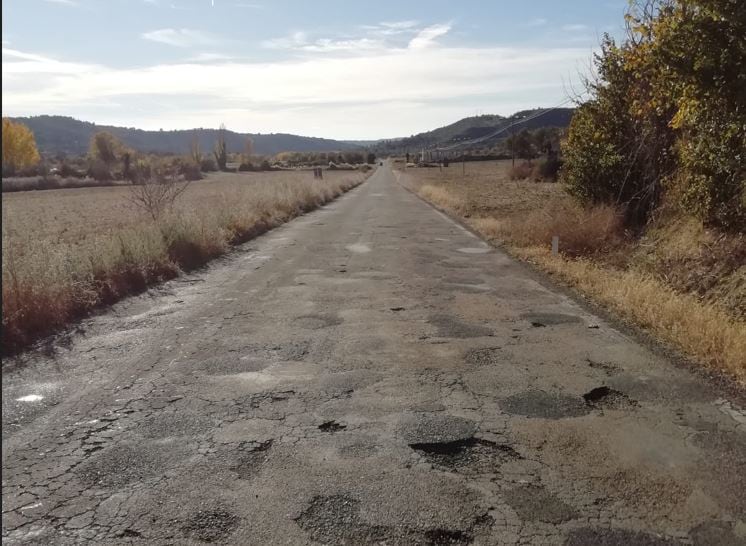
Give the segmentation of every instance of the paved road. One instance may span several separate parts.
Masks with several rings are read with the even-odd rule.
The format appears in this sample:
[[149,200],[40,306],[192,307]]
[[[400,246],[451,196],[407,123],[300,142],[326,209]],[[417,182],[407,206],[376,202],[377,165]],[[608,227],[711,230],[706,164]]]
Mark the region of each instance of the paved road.
[[334,203],[263,236],[205,271],[181,278],[82,323],[79,330],[47,350],[6,364],[3,386],[3,543],[94,543],[373,544],[745,544],[746,535],[746,420],[744,412],[687,371],[675,367],[402,189],[387,164],[365,183]]

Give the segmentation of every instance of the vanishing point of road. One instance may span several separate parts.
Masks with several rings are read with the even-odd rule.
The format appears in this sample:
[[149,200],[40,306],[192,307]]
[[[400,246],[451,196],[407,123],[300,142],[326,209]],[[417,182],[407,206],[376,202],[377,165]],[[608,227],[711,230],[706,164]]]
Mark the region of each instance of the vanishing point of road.
[[9,544],[201,544],[571,544],[725,545],[746,543],[746,413],[720,387],[667,358],[503,253],[489,246],[403,188],[387,162],[368,181],[331,204],[259,237],[201,271],[183,276],[88,319],[47,346],[3,363],[3,542]]

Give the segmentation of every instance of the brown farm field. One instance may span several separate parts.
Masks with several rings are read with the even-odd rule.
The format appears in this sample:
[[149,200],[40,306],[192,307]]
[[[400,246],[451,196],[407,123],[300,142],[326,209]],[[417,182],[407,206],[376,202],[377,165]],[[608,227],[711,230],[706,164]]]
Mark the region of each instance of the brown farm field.
[[[400,182],[427,200],[466,223],[488,240],[503,247],[515,256],[531,263],[599,303],[615,310],[620,316],[713,370],[725,373],[746,383],[746,236],[737,234],[725,234],[706,229],[692,219],[663,210],[643,234],[632,235],[626,232],[617,211],[610,207],[581,207],[565,193],[561,183],[510,180],[511,161],[466,163],[464,174],[461,164],[453,164],[448,168],[405,168],[398,162]],[[555,257],[550,252],[552,235],[559,235],[561,253]]]
[[59,328],[98,305],[110,303],[159,281],[174,277],[182,270],[192,268],[228,251],[230,247],[328,202],[363,181],[368,175],[355,171],[325,172],[323,180],[315,180],[309,171],[283,171],[260,173],[214,173],[199,182],[191,182],[172,209],[155,221],[131,201],[132,191],[129,187],[100,187],[5,193],[2,200],[3,350],[8,351],[24,347],[34,340]]

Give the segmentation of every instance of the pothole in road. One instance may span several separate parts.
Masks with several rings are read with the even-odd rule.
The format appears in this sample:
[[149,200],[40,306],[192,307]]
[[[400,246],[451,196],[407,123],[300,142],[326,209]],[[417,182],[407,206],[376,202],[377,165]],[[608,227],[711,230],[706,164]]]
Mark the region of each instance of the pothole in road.
[[211,510],[200,510],[192,514],[186,522],[180,527],[185,534],[202,542],[215,542],[223,540],[233,533],[238,526],[240,518],[234,514],[222,508]]
[[626,546],[630,545],[641,546],[675,546],[681,543],[666,538],[657,536],[639,531],[624,529],[606,529],[587,527],[572,530],[568,535],[565,542],[565,546]]
[[472,438],[447,442],[421,443],[413,443],[408,446],[420,454],[432,465],[443,470],[474,474],[485,473],[494,473],[504,463],[510,460],[522,459],[520,455],[512,447],[482,439]]
[[546,523],[557,524],[578,518],[578,512],[541,486],[529,485],[515,488],[505,492],[503,496],[508,505],[514,510],[522,521],[540,521]]
[[637,402],[633,400],[623,393],[605,386],[601,386],[593,389],[582,396],[588,406],[597,409],[622,409],[640,406]]
[[233,466],[229,469],[237,473],[240,479],[246,480],[256,475],[260,468],[269,458],[269,451],[274,441],[271,439],[264,442],[244,442],[240,444],[238,449],[240,454],[237,463]]
[[299,316],[294,319],[295,324],[302,328],[314,330],[322,329],[339,325],[344,321],[335,315],[325,314],[308,314],[310,315]]
[[556,325],[566,324],[581,323],[582,321],[581,317],[573,315],[554,313],[530,313],[521,315],[521,318],[530,322],[532,326],[537,327],[555,326]]
[[581,398],[558,393],[549,393],[539,390],[530,390],[513,395],[504,400],[500,405],[502,409],[508,413],[534,418],[558,419],[581,416],[590,412],[592,408],[585,403]]
[[469,350],[464,357],[466,363],[478,366],[490,365],[499,363],[502,350],[500,347],[485,347]]
[[428,322],[437,328],[439,337],[463,338],[484,337],[493,335],[492,329],[484,326],[471,324],[460,320],[450,315],[439,314],[430,316]]
[[346,429],[346,425],[343,425],[333,420],[325,422],[318,426],[318,429],[324,432],[328,432],[332,433],[340,431]]
[[315,496],[308,506],[296,520],[299,527],[308,533],[312,541],[327,544],[345,544],[364,545],[381,544],[394,545],[443,546],[450,545],[454,546],[471,544],[474,540],[474,532],[487,528],[493,523],[492,518],[488,516],[477,517],[469,529],[452,529],[441,527],[421,530],[405,526],[391,526],[371,524],[360,518],[360,501],[347,495]]

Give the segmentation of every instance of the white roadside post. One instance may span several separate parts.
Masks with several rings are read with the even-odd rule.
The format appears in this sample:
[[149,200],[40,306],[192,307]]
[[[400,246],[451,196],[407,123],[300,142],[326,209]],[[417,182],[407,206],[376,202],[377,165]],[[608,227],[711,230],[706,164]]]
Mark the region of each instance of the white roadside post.
[[551,251],[552,255],[558,255],[559,245],[559,237],[555,235],[555,236],[552,237],[552,249]]

